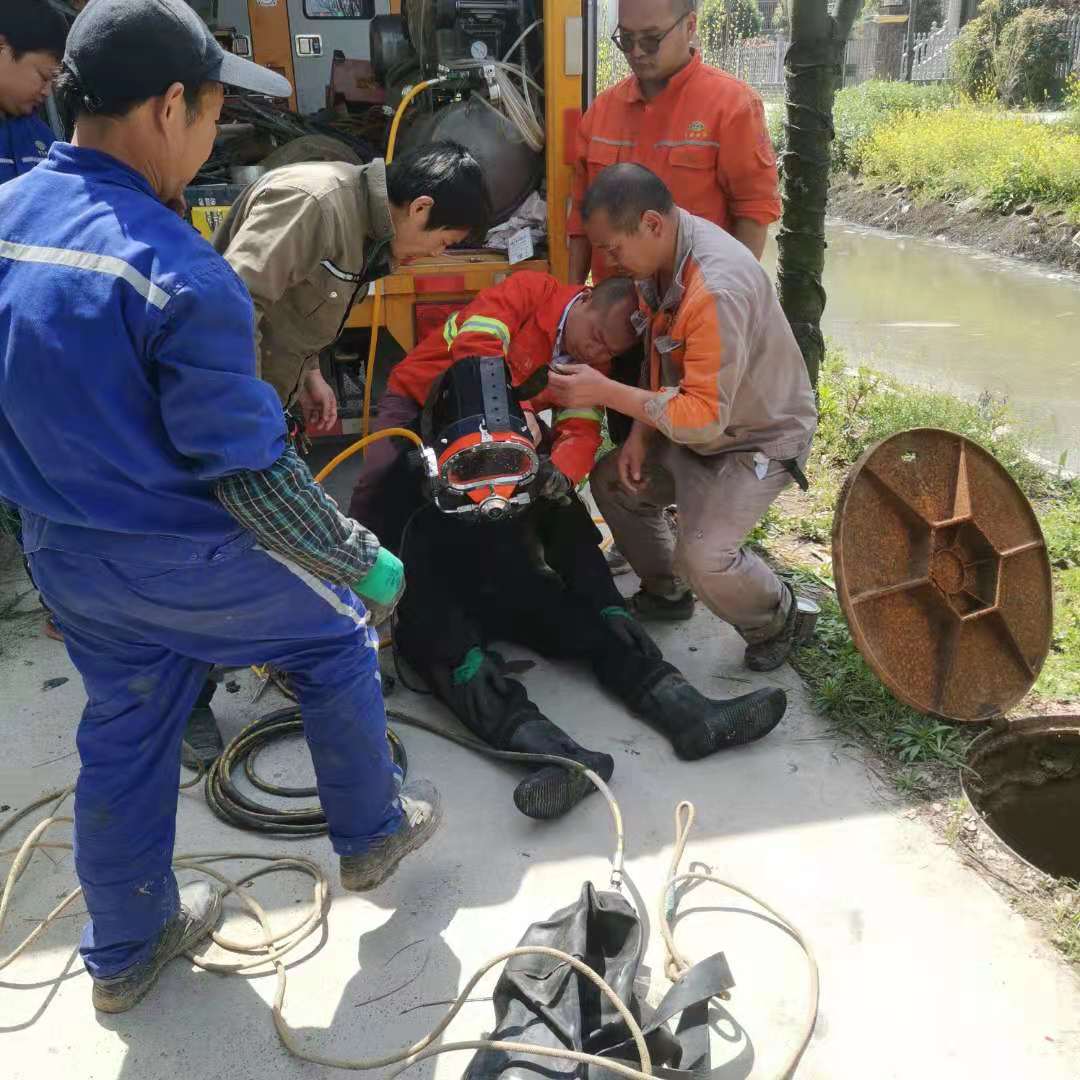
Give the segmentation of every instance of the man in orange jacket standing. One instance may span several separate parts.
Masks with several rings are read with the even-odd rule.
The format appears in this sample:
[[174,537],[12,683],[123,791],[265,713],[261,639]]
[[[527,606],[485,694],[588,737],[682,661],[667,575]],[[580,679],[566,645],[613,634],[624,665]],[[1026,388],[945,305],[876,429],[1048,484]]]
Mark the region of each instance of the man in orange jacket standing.
[[[638,336],[632,319],[639,305],[633,283],[625,277],[611,278],[596,289],[561,285],[552,275],[522,271],[479,293],[466,307],[450,316],[442,329],[429,335],[393,369],[380,404],[375,429],[408,426],[416,422],[433,384],[454,363],[467,357],[500,356],[505,357],[512,382],[528,415],[552,406],[545,394],[547,366],[560,357],[608,371],[612,357],[631,348]],[[589,474],[601,443],[602,411],[596,408],[554,410],[553,439],[546,493],[550,496],[577,484]],[[386,438],[371,445],[354,490],[348,513],[359,522],[371,521],[381,482],[402,448]]]
[[693,0],[618,0],[619,23],[612,40],[626,58],[633,74],[599,95],[583,117],[578,131],[573,210],[568,225],[571,242],[570,281],[584,282],[591,267],[594,283],[611,274],[601,254],[592,250],[579,212],[587,189],[606,166],[622,161],[645,165],[665,182],[678,206],[721,227],[736,237],[760,260],[770,224],[779,218],[781,209],[776,163],[761,99],[747,83],[704,63],[693,47],[697,26]]

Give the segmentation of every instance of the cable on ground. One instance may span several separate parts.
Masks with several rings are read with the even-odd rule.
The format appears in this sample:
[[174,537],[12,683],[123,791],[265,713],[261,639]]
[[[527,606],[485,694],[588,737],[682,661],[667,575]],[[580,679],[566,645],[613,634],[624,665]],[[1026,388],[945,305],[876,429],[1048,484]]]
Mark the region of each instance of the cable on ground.
[[[511,949],[490,960],[472,976],[447,1013],[431,1032],[413,1045],[380,1058],[356,1061],[329,1057],[303,1049],[283,1015],[288,976],[282,959],[325,924],[329,902],[329,881],[319,865],[309,858],[228,851],[176,856],[173,868],[204,874],[236,898],[261,929],[261,942],[240,941],[217,930],[209,938],[217,948],[238,958],[230,963],[212,960],[205,955],[190,955],[192,962],[205,970],[228,974],[250,972],[271,964],[277,978],[271,1017],[280,1040],[292,1056],[314,1064],[351,1071],[367,1071],[399,1066],[387,1079],[394,1080],[413,1065],[444,1053],[484,1050],[539,1056],[589,1065],[632,1080],[650,1080],[655,1074],[640,1025],[604,979],[579,959],[551,948],[529,947]],[[477,1040],[433,1045],[458,1014],[481,979],[498,964],[523,955],[544,955],[571,966],[608,998],[627,1026],[639,1055],[639,1067],[587,1053],[506,1041]],[[675,850],[660,901],[660,924],[667,952],[666,973],[674,982],[692,966],[676,945],[672,926],[677,905],[676,886],[689,881],[705,881],[731,888],[769,912],[804,949],[810,966],[810,1003],[800,1039],[779,1079],[789,1077],[808,1045],[816,1019],[818,1003],[818,970],[811,948],[794,924],[758,897],[734,883],[711,875],[678,873],[694,817],[694,805],[684,800],[675,809]],[[17,849],[0,853],[0,857],[15,857],[0,895],[0,934],[9,915],[16,885],[36,851],[49,848],[71,850],[72,844],[40,839],[52,827],[73,821],[57,812],[74,790],[71,786],[40,797],[0,827],[0,838],[40,807],[52,803],[48,816],[33,828]],[[499,759],[561,765],[586,774],[606,798],[615,824],[616,848],[612,861],[612,885],[621,886],[624,838],[621,810],[610,789],[597,775],[572,759],[498,751],[440,726],[400,712],[389,711],[391,719],[437,734],[458,744]],[[278,872],[301,872],[313,880],[312,906],[288,928],[274,932],[263,908],[245,887],[257,878]],[[82,893],[78,888],[65,897],[0,964],[0,970],[15,962]],[[266,865],[234,880],[213,865],[229,861],[257,861]]]
[[[297,706],[289,706],[256,719],[231,740],[207,771],[205,797],[213,813],[228,824],[262,834],[292,836],[317,836],[327,833],[325,813],[319,803],[292,808],[260,804],[239,790],[232,779],[235,769],[242,767],[249,781],[260,790],[279,797],[300,798],[317,796],[315,787],[286,787],[274,785],[258,776],[254,768],[255,757],[269,744],[281,739],[303,734],[301,711]],[[408,760],[404,745],[394,732],[388,728],[387,734],[393,760],[404,776],[408,770]],[[198,782],[201,776],[182,786],[189,787]]]

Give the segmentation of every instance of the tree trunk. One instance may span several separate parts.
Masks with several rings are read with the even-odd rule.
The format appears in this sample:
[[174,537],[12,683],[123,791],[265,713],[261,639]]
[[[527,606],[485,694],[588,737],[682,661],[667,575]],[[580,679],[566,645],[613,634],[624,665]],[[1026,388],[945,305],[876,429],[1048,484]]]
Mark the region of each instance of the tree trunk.
[[830,172],[830,145],[834,135],[832,115],[836,88],[842,74],[845,46],[863,0],[839,0],[836,17],[828,15],[827,0],[793,0],[790,16],[792,42],[785,56],[786,86],[786,147],[782,160],[783,184],[783,214],[778,238],[779,254],[778,279],[780,300],[801,349],[813,386],[817,385],[818,373],[824,357],[824,343],[820,323],[826,300],[822,279],[826,243],[824,227]]

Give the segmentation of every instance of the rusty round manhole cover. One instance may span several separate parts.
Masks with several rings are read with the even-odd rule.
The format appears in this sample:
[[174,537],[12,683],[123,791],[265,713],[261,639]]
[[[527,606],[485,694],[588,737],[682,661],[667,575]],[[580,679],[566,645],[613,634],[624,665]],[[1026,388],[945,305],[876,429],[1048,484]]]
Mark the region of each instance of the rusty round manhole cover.
[[1034,683],[1050,648],[1052,625],[1052,587],[1049,561],[1041,529],[1030,504],[1003,467],[982,447],[955,433],[934,429],[916,429],[896,434],[867,451],[854,466],[841,492],[833,524],[833,565],[838,597],[857,647],[876,674],[898,699],[925,713],[961,721],[984,720],[1003,713],[1022,699]]

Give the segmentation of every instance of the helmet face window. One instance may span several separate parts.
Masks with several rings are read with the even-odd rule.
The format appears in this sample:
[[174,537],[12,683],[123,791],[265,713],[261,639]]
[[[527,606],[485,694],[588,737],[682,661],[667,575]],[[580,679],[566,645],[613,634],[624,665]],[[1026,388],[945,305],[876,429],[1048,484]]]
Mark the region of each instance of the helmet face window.
[[508,441],[497,441],[477,444],[458,453],[444,466],[443,473],[446,482],[449,486],[458,488],[503,477],[524,478],[534,470],[534,459],[522,445]]

